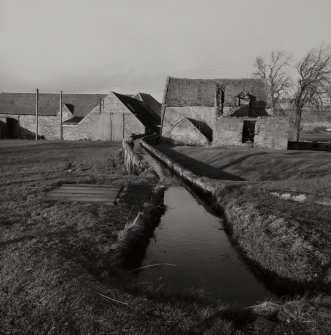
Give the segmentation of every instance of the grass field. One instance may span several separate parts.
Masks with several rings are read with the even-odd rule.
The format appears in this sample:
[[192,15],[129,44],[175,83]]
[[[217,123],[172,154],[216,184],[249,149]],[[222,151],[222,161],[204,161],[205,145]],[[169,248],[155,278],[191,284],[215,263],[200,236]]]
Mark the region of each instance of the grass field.
[[[146,177],[127,176],[123,165],[120,145],[101,142],[62,142],[0,141],[0,334],[210,334],[246,334],[253,331],[257,316],[276,320],[280,312],[292,322],[273,322],[271,328],[256,328],[254,333],[284,334],[291,333],[327,334],[330,327],[330,320],[325,315],[331,303],[327,297],[314,299],[310,301],[300,299],[282,304],[264,305],[240,311],[210,304],[200,292],[184,292],[180,295],[167,294],[159,287],[144,287],[135,285],[128,273],[111,262],[113,252],[111,246],[117,239],[117,233],[134,218],[144,202],[149,199],[151,186],[156,180]],[[45,192],[63,183],[89,183],[115,185],[123,185],[124,189],[117,205],[107,206],[102,204],[82,203],[53,203],[44,201]],[[139,192],[134,188],[139,185]]]
[[[151,186],[155,181],[148,178],[127,176],[122,161],[121,148],[119,144],[96,142],[66,142],[0,141],[0,264],[0,334],[181,334],[191,329],[218,310],[220,306],[214,307],[199,301],[198,297],[167,298],[155,288],[146,289],[135,286],[127,274],[110,262],[112,254],[111,246],[117,239],[117,233],[134,218],[144,202],[149,199]],[[43,200],[45,192],[63,183],[86,183],[127,185],[118,204],[111,206],[88,203],[50,203]],[[221,318],[217,326],[227,335],[236,331],[231,322]],[[135,192],[135,184],[139,185],[139,192]]]
[[219,183],[219,189],[216,193],[217,199],[227,214],[234,237],[240,244],[249,257],[259,264],[284,278],[304,283],[308,282],[315,283],[317,287],[324,285],[328,293],[331,289],[331,155],[325,152],[301,151],[280,151],[262,150],[247,148],[230,148],[172,147],[159,145],[158,149],[182,165],[199,175],[204,175],[215,180],[215,185]]
[[326,131],[325,128],[314,128],[316,129],[302,131],[300,136],[300,140],[305,141],[328,142],[331,142],[331,133],[330,131]]
[[175,147],[163,146],[158,146],[157,148],[171,157],[184,166],[189,168],[195,173],[217,179],[252,181],[307,180],[313,178],[323,178],[330,187],[331,179],[331,155],[325,152],[303,151],[289,151],[266,150],[251,148],[228,148],[210,147],[206,148],[200,147],[179,146]]

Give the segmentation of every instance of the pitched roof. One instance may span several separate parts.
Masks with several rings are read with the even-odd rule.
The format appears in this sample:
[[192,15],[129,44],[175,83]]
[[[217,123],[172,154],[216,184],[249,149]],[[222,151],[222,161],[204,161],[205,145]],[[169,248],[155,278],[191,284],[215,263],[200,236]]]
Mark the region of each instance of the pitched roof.
[[118,99],[140,120],[145,126],[155,126],[160,124],[160,120],[157,117],[157,116],[151,113],[141,100],[139,100],[130,96],[124,95],[117,93],[113,92]]
[[[0,114],[27,115],[35,115],[35,93],[0,93]],[[86,116],[99,102],[98,96],[95,94],[63,94],[63,104],[73,105],[74,109],[74,116]],[[39,93],[39,115],[51,116],[56,114],[59,110],[59,94],[51,93]],[[107,95],[101,95],[102,100]]]
[[138,99],[144,102],[145,106],[146,107],[154,113],[160,118],[161,116],[161,104],[153,97],[149,94],[143,93],[139,93],[135,95],[134,98]]
[[70,119],[63,122],[64,125],[76,125],[85,117],[81,116],[74,116],[74,117]]
[[265,111],[265,107],[264,103],[261,103],[257,102],[253,104],[253,107],[250,113],[249,112],[249,106],[247,105],[241,106],[236,109],[231,111],[229,116],[234,117],[253,117],[266,116],[270,116],[266,110]]
[[235,97],[242,91],[246,91],[257,97],[258,100],[262,100],[269,104],[269,100],[267,92],[267,86],[265,81],[261,79],[197,79],[177,78],[169,77],[167,86],[165,92],[164,103],[168,106],[203,106],[210,107],[214,105],[215,94],[216,90],[216,83],[224,87],[225,93],[225,97],[224,106],[233,106]]

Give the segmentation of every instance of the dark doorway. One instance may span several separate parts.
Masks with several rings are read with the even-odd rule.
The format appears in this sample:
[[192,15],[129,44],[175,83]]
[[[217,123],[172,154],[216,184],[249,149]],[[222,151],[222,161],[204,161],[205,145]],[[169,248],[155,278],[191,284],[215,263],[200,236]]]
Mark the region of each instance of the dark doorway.
[[0,139],[2,139],[6,137],[6,128],[4,127],[0,124]]
[[18,120],[17,120],[13,118],[6,118],[6,137],[9,138],[18,138],[19,130]]
[[251,121],[245,120],[243,123],[243,124],[242,143],[253,143],[254,141],[255,131],[255,127],[256,121]]

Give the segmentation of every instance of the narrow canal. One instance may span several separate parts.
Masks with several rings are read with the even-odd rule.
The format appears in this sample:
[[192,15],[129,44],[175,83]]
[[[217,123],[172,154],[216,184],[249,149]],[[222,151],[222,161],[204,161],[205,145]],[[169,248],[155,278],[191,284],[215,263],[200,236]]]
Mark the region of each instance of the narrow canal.
[[148,245],[142,258],[136,262],[135,267],[142,267],[157,264],[167,263],[172,265],[164,265],[147,267],[136,272],[136,281],[144,284],[164,287],[178,292],[182,292],[189,289],[203,289],[210,298],[219,299],[223,302],[241,306],[253,304],[267,299],[276,298],[255,275],[242,257],[232,244],[223,228],[222,219],[214,215],[183,186],[178,177],[174,176],[170,170],[148,154],[144,153],[145,158],[158,174],[162,178],[166,180],[168,187],[165,192],[165,200],[166,210]]

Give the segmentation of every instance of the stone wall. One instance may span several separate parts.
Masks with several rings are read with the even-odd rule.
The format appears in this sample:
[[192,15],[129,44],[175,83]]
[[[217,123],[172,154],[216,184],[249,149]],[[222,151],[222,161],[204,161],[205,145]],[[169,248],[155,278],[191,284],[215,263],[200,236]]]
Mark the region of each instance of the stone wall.
[[164,139],[176,145],[190,145],[205,146],[209,145],[209,141],[203,134],[188,118],[184,118],[173,127],[166,133],[163,136]]
[[289,120],[285,117],[267,117],[249,118],[219,117],[215,124],[213,146],[248,146],[248,143],[242,143],[243,129],[244,120],[256,121],[255,128],[255,134],[253,146],[257,148],[277,149],[282,150],[287,149],[289,132]]
[[242,142],[243,120],[241,118],[223,117],[219,117],[215,123],[215,126],[213,136],[213,146],[247,146],[244,144]]
[[167,133],[174,126],[184,118],[186,117],[205,122],[212,130],[214,127],[215,112],[214,107],[208,107],[194,106],[192,107],[188,106],[186,107],[165,107],[162,128],[162,134]]
[[123,104],[113,93],[110,93],[104,100],[103,108],[102,106],[101,111],[99,106],[97,106],[76,126],[65,125],[64,138],[68,140],[81,140],[85,139],[92,140],[119,141],[129,137],[133,134],[145,134],[145,127]]
[[81,136],[78,125],[63,125],[63,139],[66,140],[80,140],[85,139],[81,137]]
[[[58,111],[57,115],[51,116],[46,116],[42,115],[38,117],[38,135],[48,140],[60,140],[60,114]],[[4,122],[6,122],[6,118],[12,118],[18,121],[19,128],[18,131],[18,137],[25,138],[34,138],[36,129],[36,120],[35,115],[23,115],[1,114],[0,119]],[[72,117],[72,113],[68,110],[66,106],[63,106],[63,121],[66,121]]]
[[254,147],[261,148],[265,148],[282,150],[286,150],[288,145],[289,129],[289,122],[288,118],[282,117],[264,117],[262,118],[258,118],[256,123]]

